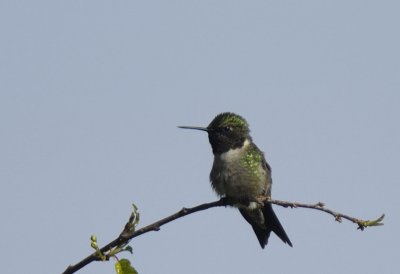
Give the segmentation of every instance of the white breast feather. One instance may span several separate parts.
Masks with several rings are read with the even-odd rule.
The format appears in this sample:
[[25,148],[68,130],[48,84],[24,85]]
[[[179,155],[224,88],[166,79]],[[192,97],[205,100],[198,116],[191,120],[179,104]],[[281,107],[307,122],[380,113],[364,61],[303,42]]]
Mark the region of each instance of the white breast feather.
[[246,149],[247,146],[250,145],[250,141],[247,139],[246,139],[243,144],[242,147],[234,149],[231,149],[219,155],[221,161],[228,162],[234,161],[240,156],[244,149]]

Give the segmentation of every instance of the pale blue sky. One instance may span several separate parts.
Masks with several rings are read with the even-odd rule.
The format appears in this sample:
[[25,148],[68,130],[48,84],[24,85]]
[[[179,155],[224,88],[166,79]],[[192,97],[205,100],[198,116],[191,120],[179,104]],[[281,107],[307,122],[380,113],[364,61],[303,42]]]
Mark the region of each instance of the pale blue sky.
[[[398,250],[399,242],[400,82],[399,1],[67,1],[2,1],[0,5],[0,180],[2,188],[0,193],[2,273],[59,273],[91,252],[89,237],[95,232],[100,244],[106,244],[117,236],[128,218],[133,201],[141,211],[141,225],[146,225],[180,209],[217,199],[207,181],[213,158],[206,134],[176,129],[177,125],[207,125],[217,113],[232,111],[244,116],[250,124],[254,140],[265,153],[273,171],[273,198],[313,203],[321,200],[331,208],[362,218],[374,218],[386,212],[385,226],[360,232],[350,223],[337,224],[330,216],[311,210],[274,208],[294,245],[291,249],[273,234],[266,249],[262,251],[251,228],[234,209],[218,208],[188,216],[132,241],[134,255],[125,254],[141,273],[394,273],[399,269]],[[113,273],[113,262],[91,264],[78,273]]]

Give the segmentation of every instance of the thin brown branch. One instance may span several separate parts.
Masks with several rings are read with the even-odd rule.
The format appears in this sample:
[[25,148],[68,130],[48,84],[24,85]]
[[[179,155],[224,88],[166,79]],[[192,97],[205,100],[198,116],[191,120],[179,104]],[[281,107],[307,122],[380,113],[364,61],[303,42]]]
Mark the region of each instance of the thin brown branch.
[[[107,253],[116,247],[127,243],[132,239],[150,231],[156,231],[160,230],[160,227],[168,223],[177,219],[196,212],[205,210],[213,207],[228,206],[232,206],[236,202],[225,198],[219,200],[214,202],[206,203],[190,208],[183,208],[174,214],[134,231],[129,231],[129,222],[118,237],[105,246],[100,249],[101,253],[106,254],[106,259],[110,259]],[[358,229],[365,230],[363,229],[369,226],[374,226],[383,225],[382,221],[384,217],[384,214],[379,218],[375,220],[365,220],[359,219],[340,213],[334,211],[325,207],[323,203],[319,202],[315,204],[307,204],[269,199],[261,196],[257,201],[261,203],[266,202],[285,207],[296,208],[308,208],[322,211],[334,216],[335,220],[339,222],[343,219],[346,219],[358,225]],[[98,261],[99,259],[98,252],[94,252],[76,264],[68,266],[68,268],[62,274],[69,274],[74,273],[94,261]]]
[[357,229],[363,230],[367,227],[372,226],[378,226],[383,225],[382,221],[385,215],[383,214],[378,218],[374,220],[364,220],[360,219],[341,213],[335,211],[325,207],[325,204],[321,202],[314,204],[306,204],[302,203],[292,202],[277,200],[273,200],[266,198],[262,198],[258,200],[261,201],[266,200],[273,204],[285,207],[296,208],[307,208],[322,211],[331,215],[335,218],[335,220],[341,223],[343,218],[358,225]]

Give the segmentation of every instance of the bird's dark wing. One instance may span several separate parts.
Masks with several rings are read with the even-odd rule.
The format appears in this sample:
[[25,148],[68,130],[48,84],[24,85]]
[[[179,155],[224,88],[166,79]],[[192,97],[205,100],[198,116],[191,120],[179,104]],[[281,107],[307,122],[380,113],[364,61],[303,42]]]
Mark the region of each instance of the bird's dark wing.
[[[283,242],[289,244],[292,248],[292,244],[284,229],[274,211],[273,212],[272,204],[266,202],[262,210],[265,222],[264,227],[260,227],[258,222],[255,222],[251,214],[246,210],[240,210],[243,217],[251,224],[256,235],[263,249],[268,241],[269,236],[272,230]],[[266,193],[267,197],[271,197],[271,184],[272,186],[271,168],[263,154],[262,165],[266,172],[267,182],[266,189]],[[255,149],[259,150],[255,144],[254,143]]]

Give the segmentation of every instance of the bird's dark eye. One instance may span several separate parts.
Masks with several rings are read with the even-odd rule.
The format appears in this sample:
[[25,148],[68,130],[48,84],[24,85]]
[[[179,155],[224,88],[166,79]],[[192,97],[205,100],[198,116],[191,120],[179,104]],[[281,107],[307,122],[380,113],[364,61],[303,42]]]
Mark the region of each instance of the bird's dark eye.
[[230,126],[225,126],[224,128],[223,126],[223,130],[226,132],[230,132],[234,129]]

